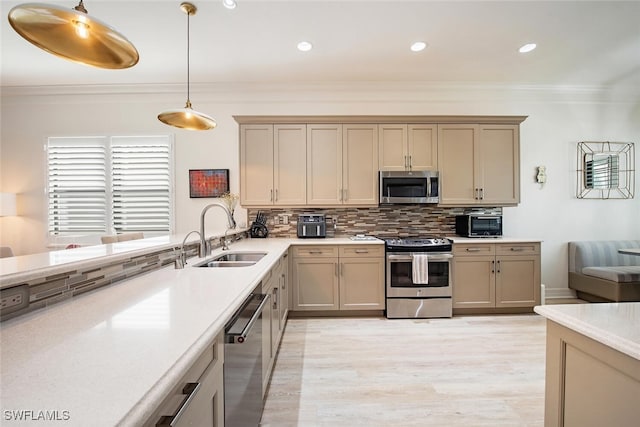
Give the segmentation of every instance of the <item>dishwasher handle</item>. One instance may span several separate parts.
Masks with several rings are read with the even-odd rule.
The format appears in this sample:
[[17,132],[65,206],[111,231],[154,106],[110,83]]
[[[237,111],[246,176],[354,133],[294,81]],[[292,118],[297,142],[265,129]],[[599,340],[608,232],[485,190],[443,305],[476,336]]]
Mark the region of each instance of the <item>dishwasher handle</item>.
[[[270,296],[269,294],[253,294],[251,299],[255,299],[257,298],[262,299],[261,303],[255,308],[246,324],[240,332],[231,332],[231,331],[237,323],[243,321],[241,320],[247,316],[237,316],[235,321],[228,329],[225,340],[227,344],[239,344],[244,343],[248,334],[253,326],[260,317],[265,307],[268,303]],[[239,310],[244,311],[250,302]]]

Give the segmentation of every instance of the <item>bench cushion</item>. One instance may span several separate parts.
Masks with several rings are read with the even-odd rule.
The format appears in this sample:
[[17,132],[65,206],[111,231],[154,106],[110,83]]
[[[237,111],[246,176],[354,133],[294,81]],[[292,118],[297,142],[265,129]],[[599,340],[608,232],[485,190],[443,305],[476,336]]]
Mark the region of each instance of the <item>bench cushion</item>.
[[616,267],[587,267],[583,268],[582,273],[586,275],[600,278],[620,283],[635,282],[640,282],[640,266],[620,266]]
[[640,240],[615,240],[611,241],[581,241],[569,242],[569,272],[584,272],[584,268],[589,267],[640,266],[640,256],[626,255],[618,253],[618,249],[629,248],[640,248]]

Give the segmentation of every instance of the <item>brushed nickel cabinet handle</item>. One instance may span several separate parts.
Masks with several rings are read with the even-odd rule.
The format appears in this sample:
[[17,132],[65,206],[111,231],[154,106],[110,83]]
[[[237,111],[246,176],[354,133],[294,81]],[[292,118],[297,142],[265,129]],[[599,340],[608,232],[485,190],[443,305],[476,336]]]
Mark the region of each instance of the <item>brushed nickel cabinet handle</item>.
[[495,261],[491,261],[492,265],[491,272],[492,274],[495,273]]
[[501,271],[501,264],[500,266],[501,261],[499,259],[497,262],[497,272],[500,273]]
[[483,200],[484,198],[484,189],[482,188],[480,188],[480,200]]
[[466,248],[466,251],[469,252],[479,252],[482,250],[479,248]]
[[410,171],[412,168],[412,156],[410,155],[408,156],[409,160],[408,162],[409,166]]
[[525,250],[525,248],[519,247],[511,247],[510,250],[513,251],[520,252]]
[[355,249],[355,253],[361,254],[364,253],[369,253],[369,250],[365,249]]
[[275,201],[273,199],[273,189],[271,189],[270,192],[270,202],[271,202]]
[[176,426],[180,418],[186,410],[194,396],[195,396],[200,387],[200,383],[186,383],[182,390],[182,392],[185,396],[179,408],[174,415],[164,416],[161,417],[156,424],[156,426]]
[[278,189],[275,189],[275,196],[274,201],[278,201]]

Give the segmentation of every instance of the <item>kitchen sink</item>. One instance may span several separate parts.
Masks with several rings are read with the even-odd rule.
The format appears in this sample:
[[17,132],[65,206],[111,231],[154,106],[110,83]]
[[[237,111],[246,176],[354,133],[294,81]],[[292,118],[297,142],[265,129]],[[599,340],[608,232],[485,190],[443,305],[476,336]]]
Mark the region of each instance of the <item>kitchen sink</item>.
[[232,253],[227,253],[219,255],[195,265],[197,267],[211,267],[215,268],[232,267],[247,267],[255,264],[267,254],[264,252],[236,252]]

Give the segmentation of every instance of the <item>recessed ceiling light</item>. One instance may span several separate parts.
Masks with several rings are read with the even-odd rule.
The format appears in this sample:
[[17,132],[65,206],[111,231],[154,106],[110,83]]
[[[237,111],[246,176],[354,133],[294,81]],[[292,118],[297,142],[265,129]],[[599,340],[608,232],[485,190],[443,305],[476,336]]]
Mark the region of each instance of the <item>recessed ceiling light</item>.
[[428,45],[424,42],[420,41],[419,42],[415,42],[411,45],[410,49],[414,52],[418,52],[424,50],[427,46]]
[[534,43],[528,43],[519,48],[519,52],[521,53],[525,53],[533,51],[538,46]]
[[235,0],[223,0],[222,2],[224,6],[228,9],[235,9],[237,6],[237,4]]
[[297,44],[298,51],[299,50],[305,52],[310,51],[312,48],[313,47],[311,43],[306,41],[302,41]]

